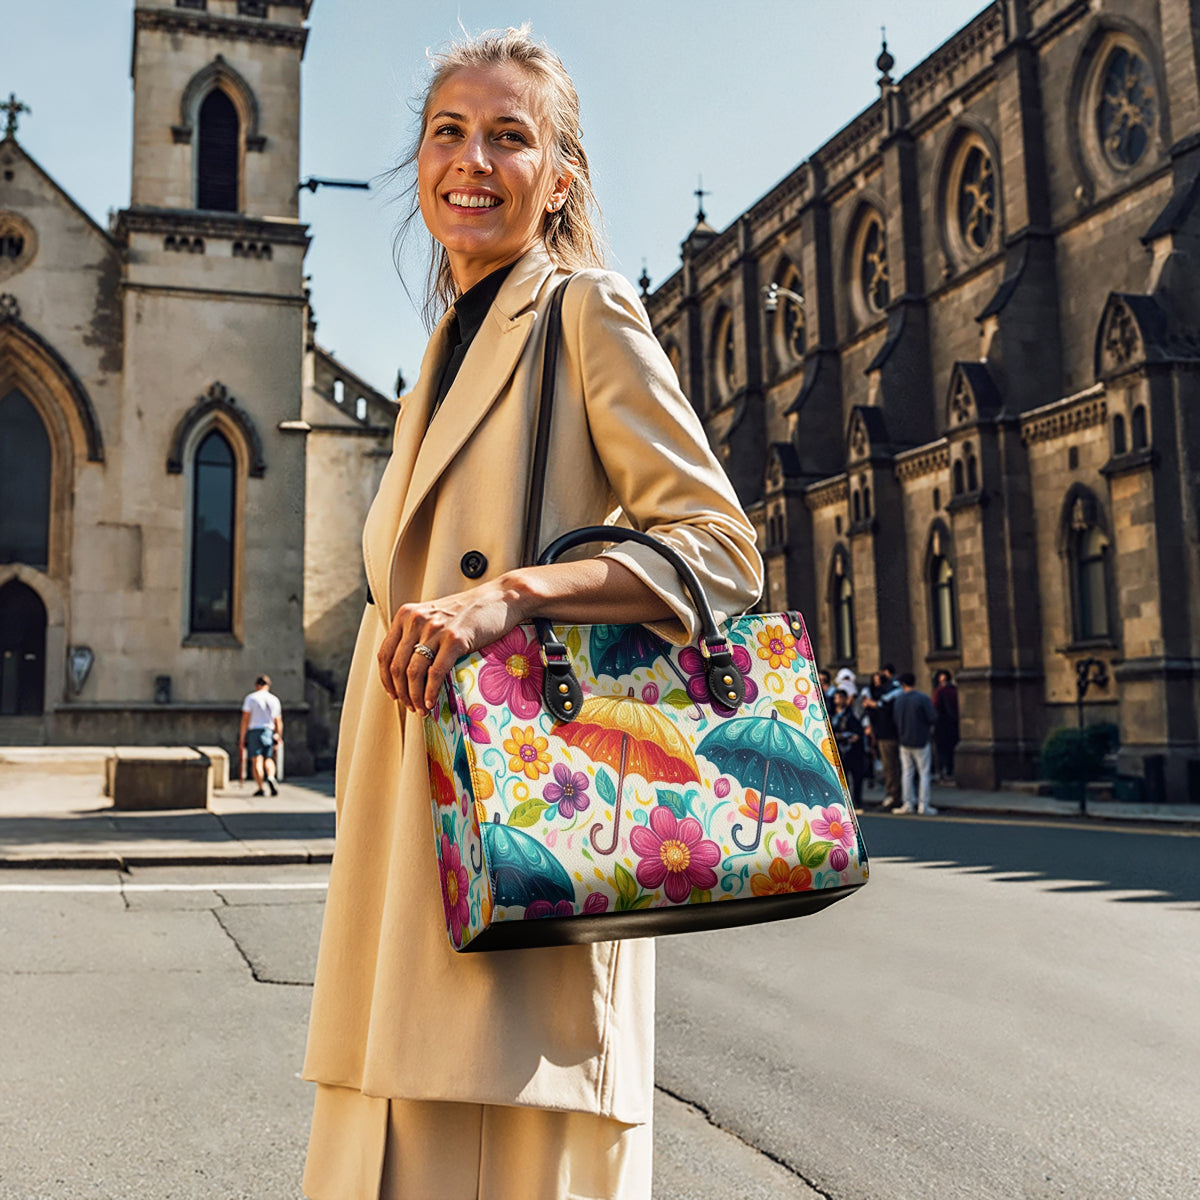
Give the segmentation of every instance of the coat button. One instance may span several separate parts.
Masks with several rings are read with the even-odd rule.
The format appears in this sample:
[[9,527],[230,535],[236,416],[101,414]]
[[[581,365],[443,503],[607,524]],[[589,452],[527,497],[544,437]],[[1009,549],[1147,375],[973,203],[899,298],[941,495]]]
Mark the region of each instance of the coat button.
[[478,579],[486,572],[488,564],[486,558],[480,551],[472,550],[464,554],[460,562],[460,568],[464,576],[470,579]]

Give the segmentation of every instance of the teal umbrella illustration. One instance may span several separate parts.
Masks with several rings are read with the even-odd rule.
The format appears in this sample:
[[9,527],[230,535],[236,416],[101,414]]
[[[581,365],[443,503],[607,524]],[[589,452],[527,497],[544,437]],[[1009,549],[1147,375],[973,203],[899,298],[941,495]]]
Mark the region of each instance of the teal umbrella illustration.
[[731,827],[731,838],[741,850],[750,851],[758,848],[769,795],[787,805],[798,803],[809,805],[845,802],[838,772],[810,739],[789,723],[778,720],[778,713],[773,711],[770,717],[731,718],[705,737],[697,747],[697,753],[716,765],[721,772],[732,776],[744,787],[757,787],[759,791],[758,817],[753,840],[747,845],[740,839],[741,823]]
[[[681,682],[686,693],[689,680],[670,656],[668,643],[645,626],[599,625],[592,628],[590,639],[590,648],[593,664],[597,675],[605,675],[619,680],[642,668],[653,665],[662,657]],[[703,712],[693,699],[697,717],[702,718]]]
[[540,899],[555,903],[561,900],[574,901],[574,887],[565,869],[543,845],[531,836],[514,827],[500,823],[500,815],[496,814],[493,821],[481,824],[481,834],[494,890],[494,903],[498,906],[528,906],[532,901]]

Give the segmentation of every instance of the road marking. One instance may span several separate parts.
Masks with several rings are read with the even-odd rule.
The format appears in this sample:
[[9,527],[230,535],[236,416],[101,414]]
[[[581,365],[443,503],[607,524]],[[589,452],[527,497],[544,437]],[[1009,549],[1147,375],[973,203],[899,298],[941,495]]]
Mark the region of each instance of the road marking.
[[42,884],[0,884],[0,893],[91,893],[194,892],[314,890],[327,890],[327,882],[268,883],[220,882],[205,884]]

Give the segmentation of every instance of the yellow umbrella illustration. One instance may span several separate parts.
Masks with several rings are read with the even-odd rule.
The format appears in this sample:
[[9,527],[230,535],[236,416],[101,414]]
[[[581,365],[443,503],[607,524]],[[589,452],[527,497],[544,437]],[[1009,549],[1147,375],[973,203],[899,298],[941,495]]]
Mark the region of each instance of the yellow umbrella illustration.
[[553,733],[569,745],[583,751],[595,762],[606,764],[617,771],[618,777],[614,806],[615,814],[611,842],[604,848],[596,840],[603,823],[594,823],[589,832],[593,849],[602,855],[613,854],[618,844],[625,776],[632,772],[651,782],[689,783],[699,781],[699,770],[690,746],[666,717],[634,695],[632,688],[626,696],[594,697],[585,700],[575,721],[556,725]]

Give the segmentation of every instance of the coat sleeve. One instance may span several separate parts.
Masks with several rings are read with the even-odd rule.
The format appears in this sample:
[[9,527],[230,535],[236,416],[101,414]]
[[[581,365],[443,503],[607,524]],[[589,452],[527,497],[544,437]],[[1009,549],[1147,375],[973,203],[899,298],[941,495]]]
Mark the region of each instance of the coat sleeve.
[[[762,589],[762,562],[755,545],[755,534],[724,471],[713,454],[700,421],[680,389],[673,368],[654,335],[641,302],[624,277],[608,271],[586,271],[572,280],[564,301],[564,339],[578,365],[580,386],[592,441],[626,522],[670,544],[696,571],[719,622],[755,603]],[[648,548],[628,543],[615,545],[603,553],[630,569],[673,608],[680,622],[657,622],[655,630],[675,643],[694,640],[698,623],[679,579],[667,562]]]

